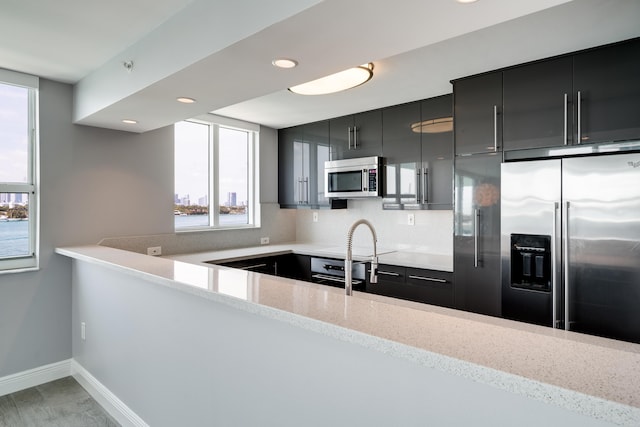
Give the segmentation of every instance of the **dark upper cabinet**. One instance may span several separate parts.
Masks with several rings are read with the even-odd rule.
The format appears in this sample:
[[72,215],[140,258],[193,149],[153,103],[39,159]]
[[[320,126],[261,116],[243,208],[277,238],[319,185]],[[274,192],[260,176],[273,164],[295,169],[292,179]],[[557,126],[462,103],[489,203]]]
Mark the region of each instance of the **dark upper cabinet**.
[[420,178],[421,194],[421,203],[431,209],[452,209],[453,176],[453,96],[449,94],[421,101],[421,131],[422,167]]
[[501,158],[500,154],[484,154],[472,156],[459,156],[455,158],[454,197],[454,260],[455,308],[495,316],[501,316],[500,199],[500,176]]
[[329,120],[329,141],[331,150],[330,154],[331,160],[362,157],[376,156],[380,156],[382,151],[382,110],[379,109],[337,118]]
[[464,155],[480,153],[497,152],[502,150],[501,136],[502,98],[502,72],[500,71],[457,80],[454,81],[454,111],[455,155]]
[[309,151],[309,158],[304,164],[308,166],[308,170],[306,174],[308,178],[308,186],[306,189],[306,202],[313,207],[327,206],[330,200],[325,196],[324,181],[324,162],[329,160],[330,156],[329,137],[329,124],[327,120],[319,122],[308,124],[303,126],[303,140],[305,145]]
[[573,87],[572,83],[573,61],[570,56],[539,62],[508,69],[503,72],[503,150],[509,150],[548,147],[572,144],[573,136]]
[[640,99],[640,40],[638,39],[503,70],[503,140],[504,150],[514,150],[640,139],[640,115],[637,111]]
[[451,209],[452,199],[453,163],[452,95],[450,94],[421,101],[390,107],[383,109],[383,153],[385,160],[385,186],[383,206],[388,209],[402,208],[407,209]]
[[301,177],[300,170],[302,166],[296,166],[303,161],[301,158],[296,158],[294,152],[298,152],[293,148],[302,143],[302,126],[297,126],[278,130],[278,200],[281,207],[296,207],[300,196],[300,186],[298,181]]
[[421,112],[420,101],[386,108],[382,112],[382,120],[383,124],[382,133],[383,148],[382,152],[385,162],[384,170],[385,174],[384,179],[383,206],[387,209],[398,209],[407,204],[415,205],[419,204],[419,186],[420,180],[418,175],[422,169],[421,138],[420,133],[415,131],[420,122]]
[[640,38],[625,42],[580,53],[574,55],[574,88],[576,100],[575,114],[576,130],[575,140],[580,143],[592,143],[636,139],[640,138],[640,113],[638,107],[640,103]]
[[315,208],[329,206],[330,202],[324,195],[324,162],[329,160],[329,121],[322,121],[279,130],[278,137],[279,169],[278,197],[280,206],[286,208],[293,208],[304,207]]

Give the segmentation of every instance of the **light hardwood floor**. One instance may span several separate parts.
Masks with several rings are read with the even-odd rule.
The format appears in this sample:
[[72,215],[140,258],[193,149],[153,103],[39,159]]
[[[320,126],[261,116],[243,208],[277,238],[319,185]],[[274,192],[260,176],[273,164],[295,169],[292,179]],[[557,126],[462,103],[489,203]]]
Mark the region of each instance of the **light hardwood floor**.
[[121,426],[71,377],[61,379],[0,397],[0,427],[117,427]]

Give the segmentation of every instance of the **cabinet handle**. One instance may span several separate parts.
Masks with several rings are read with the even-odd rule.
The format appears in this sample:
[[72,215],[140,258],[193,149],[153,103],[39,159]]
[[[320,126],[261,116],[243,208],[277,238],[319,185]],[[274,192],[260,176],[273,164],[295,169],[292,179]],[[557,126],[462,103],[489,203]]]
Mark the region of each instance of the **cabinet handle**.
[[378,269],[377,274],[382,275],[397,277],[398,277],[402,276],[398,273],[392,272],[383,271],[379,270]]
[[300,204],[302,203],[302,179],[303,178],[299,177],[297,179],[297,203]]
[[354,138],[353,139],[354,145],[353,143],[354,149],[358,149],[357,129],[358,130],[356,126],[354,126],[353,129]]
[[442,283],[447,283],[447,280],[445,279],[436,278],[426,277],[421,276],[409,275],[409,278],[412,279],[422,280],[426,281]]
[[581,145],[581,95],[581,91],[577,91],[577,139],[576,143]]
[[305,177],[303,181],[304,185],[305,196],[304,203],[309,204],[309,178],[307,177]]
[[554,202],[552,226],[551,247],[551,271],[552,275],[551,279],[552,293],[552,311],[553,319],[552,324],[554,329],[559,326],[557,301],[558,293],[556,276],[557,272],[557,264],[558,254],[556,253],[557,249],[557,218],[559,206],[559,202]]
[[350,127],[348,127],[348,150],[351,150],[352,138],[351,139],[352,128]]
[[570,304],[569,261],[569,222],[569,203],[568,201],[564,203],[564,223],[562,227],[563,231],[563,242],[564,251],[563,255],[564,269],[564,309],[565,313],[564,314],[565,330],[570,330]]
[[498,152],[498,106],[494,104],[494,152]]
[[[384,275],[396,277],[400,277],[402,275],[400,274],[395,272],[391,272],[378,270],[375,272],[380,275]],[[371,270],[369,269],[368,268],[367,273],[371,273]]]
[[474,211],[474,268],[478,268],[479,264],[479,256],[478,252],[479,244],[479,231],[480,215],[480,211],[477,207]]
[[568,129],[567,131],[568,125],[568,115],[567,111],[568,107],[568,95],[566,92],[564,95],[564,145],[568,145]]
[[238,269],[243,270],[250,270],[258,268],[266,267],[268,265],[265,263],[260,263],[262,264],[258,264],[247,266],[241,267]]
[[423,199],[423,203],[429,203],[429,191],[428,184],[429,176],[428,178],[429,173],[429,169],[428,168],[424,168],[423,179],[423,193],[422,191]]

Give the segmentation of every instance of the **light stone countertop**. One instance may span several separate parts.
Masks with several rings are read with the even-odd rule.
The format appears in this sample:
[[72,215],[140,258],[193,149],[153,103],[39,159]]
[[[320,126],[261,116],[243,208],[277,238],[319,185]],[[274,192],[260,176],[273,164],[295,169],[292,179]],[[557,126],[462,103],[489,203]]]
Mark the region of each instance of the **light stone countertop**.
[[311,330],[451,374],[467,378],[616,424],[634,426],[640,425],[640,345],[558,330],[517,322],[357,292],[351,297],[346,297],[341,289],[213,265],[204,266],[172,259],[158,258],[101,246],[81,246],[55,249],[57,253],[85,262],[96,264],[255,314],[277,319]]
[[[285,243],[287,244],[267,245],[238,249],[211,251],[167,256],[164,258],[193,263],[207,263],[207,261],[228,262],[262,256],[275,255],[290,253],[333,258],[344,259],[346,254],[346,247],[341,247],[300,243]],[[378,259],[380,264],[386,264],[451,272],[453,271],[453,257],[449,255],[432,254],[419,252],[404,251],[397,251],[385,248],[378,248]],[[371,258],[363,254],[370,254],[372,248],[364,247],[354,247],[354,260],[361,261],[367,261]]]

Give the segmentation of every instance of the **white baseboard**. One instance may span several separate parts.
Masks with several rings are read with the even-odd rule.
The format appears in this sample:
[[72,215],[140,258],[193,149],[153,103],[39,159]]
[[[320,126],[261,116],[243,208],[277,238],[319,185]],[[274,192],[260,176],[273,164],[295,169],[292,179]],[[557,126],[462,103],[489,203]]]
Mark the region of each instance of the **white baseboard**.
[[71,374],[104,409],[124,427],[150,427],[142,419],[114,394],[77,362],[72,359],[70,368]]
[[52,381],[69,376],[71,372],[71,359],[58,362],[46,365],[25,371],[0,378],[0,397],[12,393]]
[[0,396],[2,396],[72,375],[88,393],[118,422],[124,427],[150,427],[145,422],[74,359],[69,359],[0,378]]

